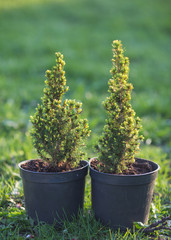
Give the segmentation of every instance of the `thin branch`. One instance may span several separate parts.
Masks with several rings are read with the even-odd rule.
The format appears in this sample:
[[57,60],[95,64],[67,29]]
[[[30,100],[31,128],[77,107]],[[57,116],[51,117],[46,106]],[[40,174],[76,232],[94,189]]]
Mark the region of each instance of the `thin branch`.
[[153,223],[147,227],[145,228],[143,228],[139,231],[144,233],[146,234],[150,234],[155,232],[153,231],[162,230],[170,230],[171,232],[171,227],[167,227],[166,225],[168,224],[167,220],[169,220],[169,216],[167,217],[165,217],[158,221],[154,223]]

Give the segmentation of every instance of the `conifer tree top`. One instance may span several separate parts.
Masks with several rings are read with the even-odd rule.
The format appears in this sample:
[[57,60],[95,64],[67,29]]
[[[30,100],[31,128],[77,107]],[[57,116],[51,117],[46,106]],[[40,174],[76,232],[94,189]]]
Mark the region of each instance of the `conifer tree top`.
[[129,164],[135,161],[134,157],[139,148],[139,140],[143,138],[139,134],[139,130],[141,127],[139,118],[135,117],[135,113],[130,103],[131,97],[131,92],[133,88],[132,84],[128,83],[129,63],[129,59],[124,56],[121,41],[115,40],[112,45],[113,56],[112,60],[113,66],[110,72],[112,76],[108,83],[110,96],[106,98],[104,104],[107,114],[106,124],[103,131],[102,135],[99,139],[98,144],[96,148],[99,153],[99,157],[98,158],[101,163],[103,163],[103,171],[107,172],[111,172],[120,173],[127,168]]
[[81,149],[85,144],[85,139],[89,136],[90,132],[87,119],[81,119],[82,108],[82,104],[74,100],[68,99],[63,100],[63,96],[69,89],[66,85],[66,81],[64,67],[65,63],[63,59],[63,55],[59,51],[56,55],[56,63],[52,70],[46,70],[46,78],[45,82],[44,95],[42,98],[42,102],[36,109],[35,115],[31,117],[32,127],[31,136],[32,134],[33,143],[38,153],[42,160],[49,161],[52,165],[56,165],[56,166],[62,162],[66,162],[73,167],[77,165],[83,158],[84,154]]

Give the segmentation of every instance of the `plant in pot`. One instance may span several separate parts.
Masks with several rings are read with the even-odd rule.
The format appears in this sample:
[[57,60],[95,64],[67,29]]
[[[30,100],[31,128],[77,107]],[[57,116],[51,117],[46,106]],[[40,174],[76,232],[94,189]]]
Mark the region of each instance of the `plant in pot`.
[[113,66],[111,70],[112,78],[108,81],[110,95],[104,102],[104,106],[107,112],[107,117],[103,132],[95,147],[98,153],[98,157],[90,159],[90,173],[92,185],[92,207],[95,213],[95,217],[100,220],[103,224],[108,225],[113,228],[119,228],[124,229],[128,227],[133,228],[133,222],[141,222],[146,223],[148,219],[154,184],[159,168],[159,166],[154,162],[143,159],[135,158],[135,155],[139,149],[140,141],[143,137],[139,133],[141,126],[139,118],[135,116],[135,113],[130,103],[131,97],[131,92],[133,88],[132,84],[128,83],[129,59],[123,55],[123,51],[121,41],[115,40],[112,45],[113,47]]
[[65,62],[64,62],[62,53],[56,53],[56,64],[52,70],[47,70],[44,92],[44,96],[41,98],[42,102],[36,109],[34,116],[31,116],[32,127],[31,132],[33,143],[41,159],[26,160],[20,163],[19,166],[23,183],[26,211],[28,216],[37,221],[37,219],[51,224],[54,220],[59,222],[62,219],[66,218],[70,219],[72,215],[77,215],[78,211],[83,208],[84,191],[85,183],[85,178],[88,168],[88,162],[83,160],[84,156],[82,149],[85,144],[85,139],[89,136],[90,132],[87,119],[81,119],[82,105],[81,103],[74,100],[62,99],[64,94],[68,91],[68,87],[66,85],[66,81],[64,69]]

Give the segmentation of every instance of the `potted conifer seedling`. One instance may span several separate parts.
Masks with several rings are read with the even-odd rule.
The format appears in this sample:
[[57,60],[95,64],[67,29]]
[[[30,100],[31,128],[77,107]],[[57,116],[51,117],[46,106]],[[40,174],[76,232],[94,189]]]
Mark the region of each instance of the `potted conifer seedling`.
[[113,42],[113,66],[111,70],[112,78],[108,81],[110,95],[103,104],[107,112],[106,124],[102,136],[100,137],[96,148],[98,152],[98,157],[90,160],[90,174],[92,181],[92,205],[96,218],[100,220],[104,224],[114,228],[119,228],[123,229],[128,227],[133,228],[133,222],[147,222],[151,203],[155,179],[156,179],[159,167],[156,163],[143,159],[135,158],[135,154],[139,148],[140,141],[143,137],[138,134],[141,126],[139,117],[135,117],[135,113],[130,103],[131,97],[132,84],[128,82],[129,59],[123,55],[122,42],[117,40]]
[[46,74],[47,79],[45,82],[46,86],[44,90],[44,95],[41,100],[42,102],[36,109],[36,111],[33,117],[31,117],[32,127],[31,133],[34,145],[41,159],[27,160],[19,164],[20,172],[23,183],[26,211],[29,217],[30,217],[36,221],[39,220],[52,224],[55,220],[60,221],[66,217],[69,219],[73,215],[77,215],[78,211],[83,208],[83,204],[85,180],[88,168],[88,162],[83,160],[84,154],[81,149],[85,144],[85,140],[90,132],[87,119],[81,119],[80,115],[82,111],[81,103],[77,102],[74,100],[62,100],[64,93],[68,91],[68,87],[66,85],[63,56],[61,53],[56,53],[56,64],[51,71],[47,69]]

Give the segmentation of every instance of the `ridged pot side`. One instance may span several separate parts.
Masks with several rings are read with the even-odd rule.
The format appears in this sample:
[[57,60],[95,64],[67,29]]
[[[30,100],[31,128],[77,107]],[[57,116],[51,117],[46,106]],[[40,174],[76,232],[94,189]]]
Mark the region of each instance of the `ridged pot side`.
[[34,172],[26,170],[21,167],[26,161],[19,163],[20,173],[22,178],[24,191],[25,205],[27,215],[36,221],[38,220],[43,221],[50,224],[53,224],[54,220],[58,221],[62,221],[66,216],[69,220],[73,215],[77,215],[79,210],[83,208],[84,193],[85,185],[85,176],[87,175],[88,167],[88,161],[82,161],[84,166],[78,169],[67,172],[58,173],[42,172]]
[[95,217],[101,221],[105,225],[107,225],[113,228],[119,228],[123,229],[133,227],[133,222],[138,222],[147,223],[149,215],[150,208],[153,192],[155,180],[157,176],[159,168],[159,165],[151,161],[144,159],[137,158],[136,161],[142,162],[146,161],[151,165],[153,170],[148,173],[136,175],[118,175],[110,174],[99,172],[95,170],[91,167],[91,159],[89,164],[90,166],[91,185],[92,201],[92,207],[95,213]]

